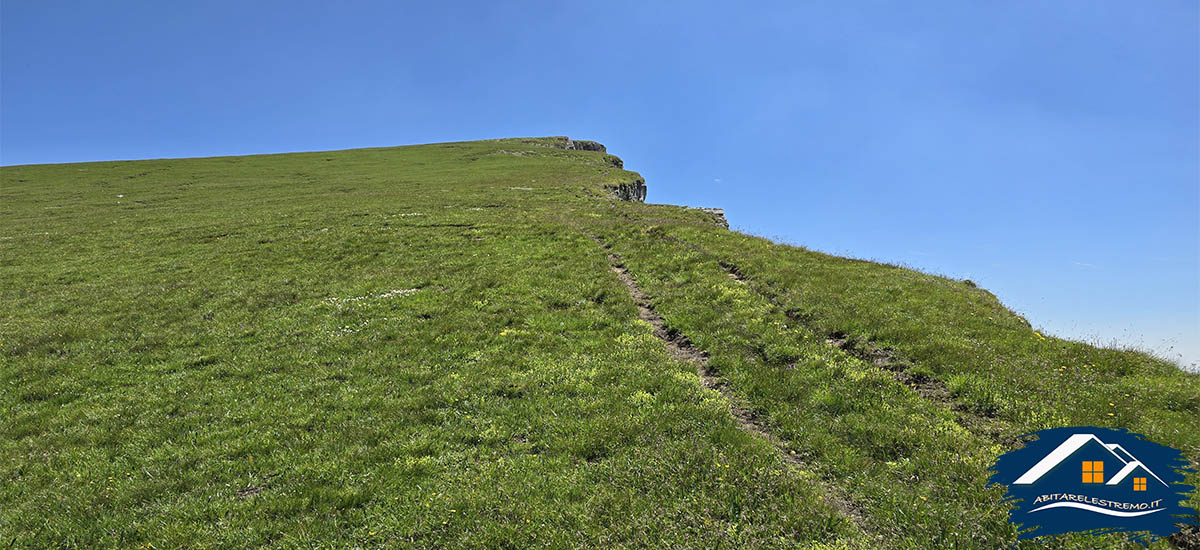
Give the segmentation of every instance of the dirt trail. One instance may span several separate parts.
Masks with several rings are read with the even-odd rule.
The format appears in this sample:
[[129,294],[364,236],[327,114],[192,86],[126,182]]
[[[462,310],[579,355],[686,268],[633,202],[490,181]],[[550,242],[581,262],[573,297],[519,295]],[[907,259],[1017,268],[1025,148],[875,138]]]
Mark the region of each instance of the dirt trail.
[[794,464],[801,464],[800,460],[779,441],[768,432],[752,411],[736,404],[736,400],[725,383],[710,370],[706,354],[694,347],[686,336],[673,329],[668,328],[663,318],[652,309],[649,297],[640,289],[617,255],[609,253],[608,258],[612,270],[627,288],[637,304],[640,319],[653,325],[653,334],[664,342],[670,355],[677,360],[694,364],[704,386],[719,391],[730,404],[731,412],[742,428],[768,440],[779,449],[784,460]]
[[[827,336],[825,340],[828,345],[838,348],[853,356],[891,373],[896,380],[909,387],[925,398],[957,410],[961,408],[953,401],[947,388],[940,380],[914,375],[908,372],[912,365],[887,348],[880,348],[868,342],[860,342],[843,333],[834,333]],[[726,271],[729,278],[741,284],[748,284],[748,280],[735,265],[718,259],[718,264]],[[784,310],[784,314],[790,319],[799,323],[808,324],[797,312]],[[775,307],[782,309],[775,299],[764,295]]]
[[[896,381],[908,387],[925,399],[956,412],[958,423],[972,432],[1002,443],[1008,447],[1022,446],[1019,438],[1004,435],[1004,424],[1000,419],[969,409],[953,399],[948,389],[941,380],[912,373],[912,363],[901,357],[891,349],[878,346],[871,342],[855,339],[843,333],[836,332],[826,336],[826,343],[890,373]],[[775,307],[781,309],[788,318],[799,323],[810,326],[810,322],[797,312],[784,309],[775,297],[761,293]],[[748,280],[736,266],[719,259],[718,264],[725,270],[731,279],[741,284],[749,284]],[[709,256],[713,254],[688,243],[682,243]]]
[[[955,412],[957,422],[969,431],[1002,444],[1007,448],[1016,448],[1025,444],[1019,437],[1009,432],[1007,424],[999,418],[970,409],[954,399],[943,382],[937,379],[919,375],[912,372],[913,364],[888,348],[880,347],[869,341],[859,340],[842,333],[826,334],[826,343],[890,373],[896,381],[908,387],[922,397]],[[659,233],[660,238],[677,243],[715,260],[726,272],[730,279],[740,284],[749,285],[751,281],[744,276],[737,266],[724,260],[701,246],[664,233]],[[786,308],[773,293],[765,292],[759,284],[754,290],[789,318],[800,324],[821,332],[811,321],[797,312]]]
[[[719,378],[710,368],[706,354],[693,346],[689,339],[678,331],[667,326],[665,320],[654,310],[649,296],[643,292],[626,268],[620,257],[611,251],[610,247],[598,238],[592,237],[606,251],[611,270],[626,287],[636,303],[640,319],[652,325],[654,336],[663,341],[669,354],[676,360],[690,363],[694,365],[704,387],[718,391],[728,404],[732,415],[741,429],[769,442],[783,461],[793,467],[803,466],[801,458],[781,440],[773,435],[753,411],[738,404],[739,400],[724,381]],[[862,513],[846,499],[832,491],[826,491],[828,502],[855,523],[861,525]]]

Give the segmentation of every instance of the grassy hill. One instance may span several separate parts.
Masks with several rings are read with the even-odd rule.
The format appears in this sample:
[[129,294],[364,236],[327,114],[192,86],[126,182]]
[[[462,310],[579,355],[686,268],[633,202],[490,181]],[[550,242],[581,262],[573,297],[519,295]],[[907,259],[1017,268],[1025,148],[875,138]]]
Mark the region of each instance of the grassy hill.
[[[1104,349],[1039,334],[986,291],[964,282],[874,263],[839,258],[728,231],[707,212],[617,199],[641,181],[615,157],[562,137],[260,156],[4,167],[0,187],[0,547],[385,547],[1004,548],[1016,541],[997,487],[987,487],[988,466],[1029,431],[1066,425],[1124,426],[1183,452],[1200,463],[1200,377],[1141,353]],[[1122,547],[1121,538],[1056,538],[1057,548]],[[1195,544],[1181,537],[1154,547]]]

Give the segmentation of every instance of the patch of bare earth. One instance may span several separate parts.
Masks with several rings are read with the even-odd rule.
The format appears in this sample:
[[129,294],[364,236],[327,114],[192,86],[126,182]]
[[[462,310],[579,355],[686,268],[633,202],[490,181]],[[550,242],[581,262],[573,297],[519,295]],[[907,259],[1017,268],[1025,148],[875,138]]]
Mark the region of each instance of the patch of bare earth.
[[245,500],[253,497],[259,494],[269,487],[273,478],[277,477],[279,474],[271,474],[264,477],[261,483],[257,484],[252,484],[237,490],[236,495],[238,500]]
[[1012,435],[1006,435],[1006,426],[1003,421],[991,415],[982,413],[970,408],[955,400],[946,386],[940,380],[911,372],[912,364],[901,357],[891,349],[877,346],[869,342],[854,339],[843,333],[835,332],[825,338],[828,344],[890,373],[895,380],[911,389],[923,398],[955,412],[957,422],[969,431],[1001,443],[1012,448],[1023,446],[1023,441]]

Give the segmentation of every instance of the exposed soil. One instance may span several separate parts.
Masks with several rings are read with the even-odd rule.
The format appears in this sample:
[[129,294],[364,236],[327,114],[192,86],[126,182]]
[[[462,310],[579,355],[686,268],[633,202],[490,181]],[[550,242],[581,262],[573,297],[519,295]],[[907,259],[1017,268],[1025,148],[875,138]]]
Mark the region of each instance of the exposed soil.
[[1007,448],[1016,448],[1024,445],[1019,438],[1005,435],[1004,422],[993,415],[982,413],[965,406],[953,398],[945,384],[939,380],[911,372],[912,364],[888,348],[881,348],[871,343],[854,339],[843,333],[837,332],[826,337],[826,343],[892,374],[893,378],[911,389],[922,397],[958,413],[955,418],[960,425],[972,432],[1000,442]]
[[879,368],[889,371],[896,380],[909,387],[925,398],[939,403],[951,408],[959,408],[953,401],[949,391],[941,381],[909,372],[911,364],[903,360],[890,349],[877,347],[868,342],[860,342],[843,333],[835,332],[826,338],[827,343]]
[[[782,450],[784,446],[769,434],[753,412],[737,405],[726,384],[717,377],[709,367],[706,354],[694,347],[685,335],[676,330],[667,327],[663,318],[654,311],[649,298],[639,287],[615,254],[609,254],[608,258],[612,269],[634,298],[639,310],[639,318],[651,324],[655,336],[664,342],[669,353],[674,359],[694,364],[704,386],[718,391],[729,401],[731,412],[742,428],[769,440]],[[798,464],[799,460],[791,452],[783,453],[784,460]]]
[[237,491],[237,498],[240,500],[244,500],[252,497],[260,493],[265,489],[265,485],[251,485]]
[[[653,308],[650,297],[639,287],[618,256],[612,252],[606,243],[593,237],[608,253],[610,268],[627,288],[637,305],[639,318],[652,326],[654,335],[663,342],[672,358],[694,365],[704,387],[718,391],[728,404],[732,415],[741,429],[765,440],[772,444],[780,458],[791,466],[800,467],[804,462],[787,444],[772,434],[766,424],[751,410],[738,404],[739,400],[725,382],[710,368],[706,354],[695,347],[685,335],[667,325],[665,321]],[[840,512],[857,523],[861,523],[862,515],[848,500],[831,492],[827,492],[829,500]]]
[[[890,373],[894,379],[908,387],[925,399],[957,412],[956,421],[967,430],[1000,443],[1007,448],[1019,448],[1025,444],[1019,437],[1007,432],[1005,423],[993,415],[974,410],[955,400],[943,381],[911,372],[913,365],[890,348],[880,347],[871,342],[853,338],[844,333],[836,332],[827,335],[825,340],[828,344]],[[718,263],[727,273],[731,279],[741,284],[748,284],[748,280],[737,266],[718,258]],[[785,315],[792,320],[814,329],[813,321],[797,311],[784,310]],[[667,237],[708,256],[714,255],[700,247],[671,237]],[[783,309],[776,298],[766,293],[761,294],[777,308]]]
[[[826,343],[890,373],[896,381],[910,388],[923,398],[955,411],[958,423],[973,433],[998,441],[1009,448],[1021,447],[1024,443],[1016,437],[1005,436],[1004,423],[993,416],[973,410],[954,400],[949,390],[942,381],[912,372],[912,363],[900,356],[892,349],[878,346],[870,342],[853,338],[844,333],[834,332],[826,336]],[[731,279],[746,285],[748,281],[735,265],[719,260],[719,264],[724,268]],[[786,310],[785,314],[788,318],[811,327],[811,320],[794,311]],[[775,307],[782,307],[770,296],[764,295]]]
[[237,490],[236,495],[238,500],[245,500],[254,497],[269,487],[272,479],[278,476],[278,474],[270,474],[264,477],[261,484],[253,484]]

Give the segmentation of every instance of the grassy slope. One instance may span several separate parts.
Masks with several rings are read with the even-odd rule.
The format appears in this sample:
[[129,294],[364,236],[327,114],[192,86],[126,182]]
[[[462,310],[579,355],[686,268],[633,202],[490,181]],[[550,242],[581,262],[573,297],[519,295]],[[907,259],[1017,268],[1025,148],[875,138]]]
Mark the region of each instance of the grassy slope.
[[[897,268],[841,259],[727,232],[694,210],[608,201],[603,186],[634,179],[601,153],[560,150],[551,139],[495,141],[273,156],[6,167],[0,186],[0,531],[18,545],[154,546],[535,546],[1002,547],[1014,540],[995,488],[986,488],[986,467],[1019,433],[1067,424],[1124,425],[1200,459],[1200,379],[1147,356],[1039,337],[982,289]],[[668,323],[708,353],[711,366],[805,466],[789,468],[770,444],[739,429],[720,393],[702,388],[693,366],[673,361],[643,321],[592,235],[613,247]],[[957,406],[924,398],[884,371],[824,342],[835,331],[896,349],[920,374],[945,385]],[[1089,548],[1097,539],[1075,537],[1054,541],[1060,547]],[[859,519],[839,513],[831,493],[849,500]],[[734,265],[747,282],[727,277]]]

